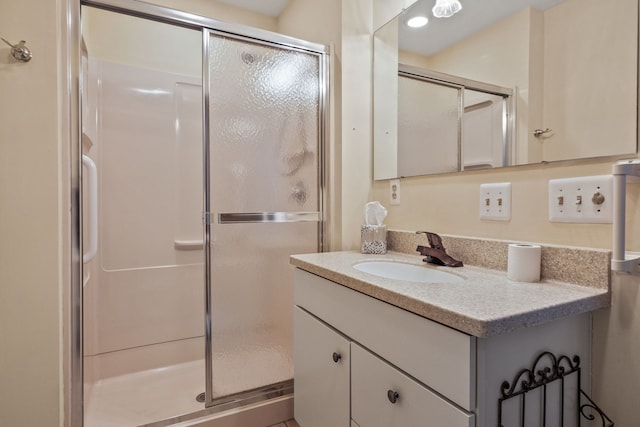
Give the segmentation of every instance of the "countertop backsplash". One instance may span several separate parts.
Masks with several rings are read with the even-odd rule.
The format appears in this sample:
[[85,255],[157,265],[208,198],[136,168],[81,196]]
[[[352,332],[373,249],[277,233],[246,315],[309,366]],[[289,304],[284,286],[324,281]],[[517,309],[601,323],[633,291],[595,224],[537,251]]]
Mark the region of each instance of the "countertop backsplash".
[[[601,289],[610,289],[611,250],[583,248],[548,245],[535,242],[522,242],[444,235],[440,235],[447,252],[453,258],[462,260],[465,265],[475,266],[489,269],[507,271],[507,264],[508,244],[513,243],[536,243],[542,247],[541,266],[541,280],[553,280]],[[387,234],[388,250],[419,256],[416,250],[417,245],[427,245],[428,243],[424,235],[409,231],[389,230]]]

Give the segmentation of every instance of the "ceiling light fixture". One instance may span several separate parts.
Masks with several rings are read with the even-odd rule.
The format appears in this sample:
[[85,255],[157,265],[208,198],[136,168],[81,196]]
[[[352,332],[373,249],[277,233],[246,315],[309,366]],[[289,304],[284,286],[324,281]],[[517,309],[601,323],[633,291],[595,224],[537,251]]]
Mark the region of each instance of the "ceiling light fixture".
[[428,18],[424,16],[417,16],[410,18],[407,22],[408,27],[417,28],[424,27],[428,22]]
[[457,0],[436,0],[435,5],[432,10],[434,16],[438,18],[446,18],[450,17],[462,9],[461,3]]

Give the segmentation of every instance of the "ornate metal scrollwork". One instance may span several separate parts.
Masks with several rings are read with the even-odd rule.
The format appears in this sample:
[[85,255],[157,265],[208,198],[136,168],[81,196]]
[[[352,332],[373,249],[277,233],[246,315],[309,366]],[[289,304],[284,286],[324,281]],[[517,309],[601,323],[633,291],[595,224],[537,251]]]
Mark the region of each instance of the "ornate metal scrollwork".
[[589,411],[595,412],[600,418],[602,427],[613,427],[614,425],[613,421],[602,411],[584,391],[580,390],[581,397],[585,398],[589,402],[587,403],[581,404],[579,409],[581,416],[590,421],[595,420],[596,416]]
[[[501,386],[502,399],[504,400],[531,390],[549,383],[572,373],[580,368],[580,359],[577,355],[573,357],[573,362],[566,356],[562,356],[558,358],[553,354],[549,352],[542,352],[536,359],[531,369],[524,369],[519,372],[511,383],[504,381]],[[549,362],[550,366],[543,366],[544,360]]]
[[[614,423],[592,400],[581,388],[581,376],[580,358],[576,355],[571,359],[564,355],[557,357],[551,352],[545,351],[538,356],[530,369],[523,369],[519,371],[512,381],[504,381],[501,385],[501,396],[498,400],[498,427],[505,427],[502,422],[502,412],[503,402],[512,398],[520,396],[521,399],[525,399],[527,393],[540,387],[546,387],[549,384],[573,374],[577,375],[577,381],[579,393],[576,411],[578,419],[582,417],[591,421],[596,419],[596,414],[600,417],[603,427],[613,427]],[[543,404],[543,415],[546,414],[547,396],[545,389]],[[522,427],[524,427],[524,402],[523,402],[520,419]],[[560,393],[561,407],[564,408],[564,387]],[[542,415],[541,425],[546,425],[546,421]],[[582,403],[585,398],[587,403]]]

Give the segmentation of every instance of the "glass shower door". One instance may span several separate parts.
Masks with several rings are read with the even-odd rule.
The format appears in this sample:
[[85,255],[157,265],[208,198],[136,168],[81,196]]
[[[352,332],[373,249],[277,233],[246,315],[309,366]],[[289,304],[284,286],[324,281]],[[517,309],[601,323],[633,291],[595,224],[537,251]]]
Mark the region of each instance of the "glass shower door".
[[291,253],[317,252],[320,246],[321,214],[320,166],[321,162],[321,119],[323,54],[210,32],[205,35],[205,51],[208,55],[205,87],[208,91],[208,143],[205,147],[209,189],[205,199],[205,221],[207,248],[208,330],[207,405],[211,406],[272,387],[292,383],[292,338],[293,272],[287,259]]

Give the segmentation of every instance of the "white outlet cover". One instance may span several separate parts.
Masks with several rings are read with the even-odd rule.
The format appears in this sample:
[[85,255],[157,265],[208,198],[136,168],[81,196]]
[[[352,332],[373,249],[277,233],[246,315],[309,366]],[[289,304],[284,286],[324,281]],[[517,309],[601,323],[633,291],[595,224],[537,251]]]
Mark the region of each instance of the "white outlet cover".
[[511,218],[511,182],[503,183],[489,183],[480,185],[480,194],[479,209],[480,219],[502,221],[509,221]]
[[[613,219],[613,175],[601,175],[549,180],[549,221],[554,222],[577,223],[611,223]],[[604,198],[601,204],[594,203],[594,196],[597,192]]]
[[393,179],[391,180],[390,181],[390,202],[389,200],[390,205],[400,205],[400,179]]

